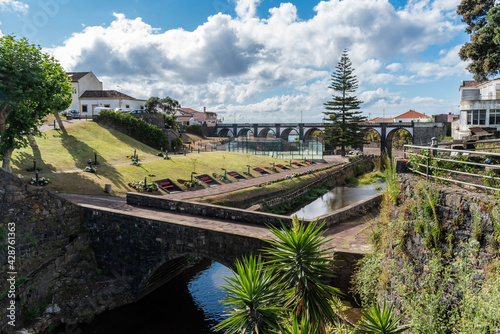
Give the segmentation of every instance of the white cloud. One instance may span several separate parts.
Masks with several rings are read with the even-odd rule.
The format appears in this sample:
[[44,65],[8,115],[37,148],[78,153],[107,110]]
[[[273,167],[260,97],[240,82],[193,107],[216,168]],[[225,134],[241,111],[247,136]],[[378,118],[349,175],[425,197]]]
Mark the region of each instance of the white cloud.
[[0,10],[3,11],[10,11],[19,12],[25,14],[27,13],[29,9],[28,5],[22,2],[14,0],[0,0]]
[[368,107],[376,105],[379,101],[398,104],[403,100],[395,93],[390,93],[387,84],[408,85],[417,81],[463,74],[465,66],[456,58],[456,48],[445,49],[436,62],[419,62],[418,54],[433,45],[445,44],[462,29],[455,18],[449,19],[456,6],[452,0],[410,1],[404,8],[396,10],[387,0],[341,0],[322,1],[313,9],[317,12],[310,20],[300,20],[296,7],[290,3],[282,3],[277,7],[269,9],[269,17],[259,18],[256,12],[261,0],[237,0],[235,9],[237,17],[221,14],[211,16],[193,31],[174,29],[163,32],[139,18],[130,19],[116,12],[110,25],[85,27],[81,32],[75,33],[60,46],[48,50],[59,60],[67,70],[78,71],[91,70],[104,81],[105,89],[116,89],[117,84],[127,93],[139,98],[168,95],[181,101],[182,105],[197,108],[204,106],[224,112],[233,113],[248,121],[269,115],[265,119],[270,121],[284,117],[296,117],[301,110],[309,114],[303,118],[321,115],[323,104],[332,95],[328,88],[331,72],[336,65],[343,49],[347,48]]
[[397,72],[401,70],[402,68],[402,64],[400,63],[392,63],[386,66],[386,67],[389,71],[393,72]]
[[458,45],[448,50],[441,50],[440,54],[442,57],[432,62],[415,62],[407,65],[409,71],[416,73],[417,77],[424,78],[432,77],[439,78],[456,75],[467,76],[466,63],[461,60],[458,55],[458,52],[462,45]]
[[236,3],[235,11],[238,16],[239,17],[243,19],[250,19],[254,17],[255,17],[257,7],[260,2],[260,0],[237,0]]

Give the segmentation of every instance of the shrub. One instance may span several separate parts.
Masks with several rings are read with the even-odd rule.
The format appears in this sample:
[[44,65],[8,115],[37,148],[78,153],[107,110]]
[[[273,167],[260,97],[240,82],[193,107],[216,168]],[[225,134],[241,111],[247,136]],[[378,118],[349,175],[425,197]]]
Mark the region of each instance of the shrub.
[[129,114],[116,112],[108,110],[102,110],[99,115],[99,119],[105,123],[109,123],[113,126],[126,128],[127,134],[137,140],[147,145],[158,149],[162,147],[169,147],[169,141],[166,134],[160,129],[154,125],[146,123],[143,121],[136,118]]
[[186,132],[192,134],[197,135],[201,137],[205,137],[203,133],[203,130],[201,125],[190,125],[186,127]]

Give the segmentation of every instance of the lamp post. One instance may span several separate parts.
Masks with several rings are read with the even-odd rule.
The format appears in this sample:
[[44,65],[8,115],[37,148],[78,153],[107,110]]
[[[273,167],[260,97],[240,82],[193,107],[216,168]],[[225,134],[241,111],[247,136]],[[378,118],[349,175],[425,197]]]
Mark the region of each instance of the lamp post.
[[247,165],[247,174],[250,175],[250,165]]
[[221,170],[224,170],[224,179],[227,179],[227,170],[225,168],[221,168]]
[[97,152],[94,152],[94,164],[97,165],[98,164],[97,161]]
[[[438,146],[438,138],[436,137],[432,137],[431,140],[431,145],[433,148],[437,148]],[[433,156],[437,155],[437,150],[433,150],[432,153]]]

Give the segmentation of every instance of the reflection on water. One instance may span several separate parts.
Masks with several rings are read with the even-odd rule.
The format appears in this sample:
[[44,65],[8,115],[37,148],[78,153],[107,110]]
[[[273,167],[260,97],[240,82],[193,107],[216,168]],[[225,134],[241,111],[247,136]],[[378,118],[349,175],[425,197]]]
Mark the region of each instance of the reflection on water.
[[311,219],[331,212],[342,208],[370,197],[380,192],[374,188],[380,186],[385,188],[385,182],[377,182],[372,184],[353,187],[336,187],[334,188],[324,195],[313,201],[291,215],[292,216],[296,214],[301,219]]
[[[211,328],[222,319],[223,306],[220,302],[225,296],[221,286],[225,284],[223,277],[231,275],[231,270],[219,263],[207,260],[203,260],[200,264],[188,269],[180,275],[137,302],[97,316],[92,323],[80,326],[78,333],[85,334],[192,334],[203,334],[214,333]],[[65,333],[65,327],[58,328],[54,333]]]

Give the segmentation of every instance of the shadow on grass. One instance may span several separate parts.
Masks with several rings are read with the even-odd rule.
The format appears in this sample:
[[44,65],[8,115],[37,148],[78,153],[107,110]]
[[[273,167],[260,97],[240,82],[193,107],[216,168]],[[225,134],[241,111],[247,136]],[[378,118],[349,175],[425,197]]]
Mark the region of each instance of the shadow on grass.
[[62,140],[62,144],[72,157],[75,162],[75,166],[80,169],[83,169],[90,165],[88,161],[92,161],[92,166],[97,168],[99,171],[99,166],[106,167],[106,174],[111,181],[117,185],[123,186],[127,186],[123,179],[123,175],[116,170],[116,168],[110,166],[110,165],[104,157],[97,155],[97,167],[95,164],[95,150],[84,142],[79,140],[73,136],[63,132],[60,136]]
[[[111,136],[115,137],[117,141],[123,142],[126,145],[134,147],[138,150],[142,151],[145,153],[147,153],[155,155],[158,151],[158,150],[147,145],[135,139],[120,131],[105,125],[97,123],[102,129],[108,132]],[[137,145],[133,145],[130,141],[134,141],[137,142]],[[130,152],[131,156],[135,152]],[[123,139],[128,139],[129,141],[128,143],[126,140]],[[139,158],[141,158],[140,155]]]
[[17,153],[15,157],[12,158],[12,163],[13,171],[18,173],[22,175],[28,175],[35,174],[34,167],[34,159],[36,159],[36,166],[40,174],[53,172],[57,170],[56,167],[50,164],[43,159],[41,152],[39,148],[36,144],[31,146],[32,154],[30,154],[27,152],[23,152]]

